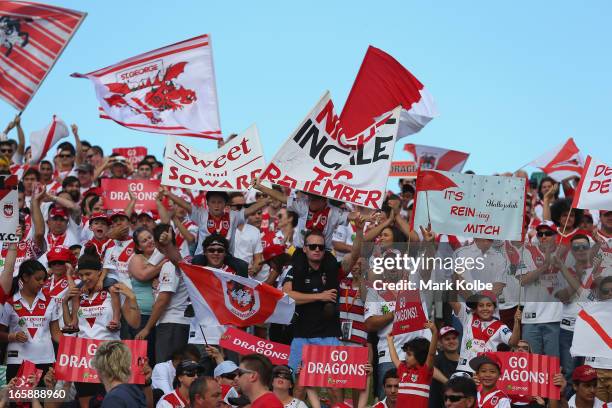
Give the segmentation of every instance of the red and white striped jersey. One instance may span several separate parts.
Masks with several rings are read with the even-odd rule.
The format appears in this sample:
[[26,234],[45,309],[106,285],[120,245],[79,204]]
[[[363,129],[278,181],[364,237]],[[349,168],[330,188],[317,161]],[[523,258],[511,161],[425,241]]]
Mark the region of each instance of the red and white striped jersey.
[[501,391],[496,389],[484,395],[481,390],[478,393],[478,408],[511,408],[511,400]]
[[423,408],[427,408],[429,399],[430,386],[433,374],[433,369],[425,365],[417,367],[408,368],[405,362],[402,362],[397,370],[400,380],[396,406],[400,407]]
[[339,285],[339,305],[341,326],[346,322],[351,325],[350,336],[348,339],[342,338],[344,340],[362,345],[367,344],[367,331],[365,327],[364,308],[364,303],[360,297],[360,291],[358,287],[354,288],[352,284],[352,279],[346,278],[341,281]]
[[163,396],[157,404],[155,408],[181,408],[189,406],[189,403],[182,398],[180,394],[178,389],[176,389],[171,392]]

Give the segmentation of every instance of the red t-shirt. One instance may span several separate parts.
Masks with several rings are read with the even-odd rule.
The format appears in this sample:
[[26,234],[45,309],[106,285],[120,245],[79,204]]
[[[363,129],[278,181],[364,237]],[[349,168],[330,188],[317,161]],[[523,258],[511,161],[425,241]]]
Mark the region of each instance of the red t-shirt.
[[268,392],[261,396],[251,403],[251,408],[284,408],[284,406],[274,393]]
[[398,368],[397,372],[400,379],[397,401],[397,406],[403,407],[420,408],[428,408],[429,393],[433,374],[433,369],[429,368],[425,365],[418,367],[408,368],[403,361]]

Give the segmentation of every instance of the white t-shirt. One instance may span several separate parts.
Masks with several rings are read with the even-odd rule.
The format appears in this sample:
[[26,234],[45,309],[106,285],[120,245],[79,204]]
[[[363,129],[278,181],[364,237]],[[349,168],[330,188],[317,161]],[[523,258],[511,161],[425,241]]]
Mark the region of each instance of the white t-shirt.
[[[483,397],[479,391],[477,395],[477,406],[483,407],[486,403],[488,407],[489,406],[493,406],[496,408],[511,408],[511,401],[503,392],[499,390],[495,390]],[[494,403],[496,398],[498,402]]]
[[184,400],[180,395],[177,389],[175,389],[165,395],[161,397],[156,406],[156,408],[178,408],[187,407],[189,404],[189,402]]
[[[203,253],[202,245],[205,238],[211,234],[208,227],[208,222],[209,214],[208,210],[201,207],[193,206],[190,219],[198,225],[198,241],[195,253],[195,255]],[[242,224],[245,222],[244,209],[237,211],[229,210],[229,225],[224,227],[228,229],[227,235],[224,237],[230,242],[230,252],[233,253],[234,249],[234,236],[237,226]]]
[[[604,402],[595,397],[594,399],[593,408],[603,408],[607,406]],[[576,403],[576,395],[574,394],[568,401],[568,408],[577,408]]]
[[101,340],[120,340],[120,331],[111,332],[106,326],[112,321],[113,315],[110,292],[104,290],[95,293],[91,297],[86,293],[81,293],[80,306],[78,315],[79,321],[79,330],[78,337]]
[[284,405],[285,408],[308,408],[308,406],[302,401],[296,398],[293,398],[289,403]]
[[261,254],[263,251],[263,247],[261,241],[261,235],[259,229],[252,225],[248,224],[243,224],[242,231],[240,227],[236,229],[234,238],[235,246],[233,254],[236,257],[243,260],[251,265],[255,254]]
[[509,328],[499,320],[495,319],[488,321],[482,321],[463,303],[457,316],[463,327],[463,335],[461,339],[460,356],[457,370],[461,371],[474,372],[469,365],[470,360],[482,352],[493,352],[497,350],[497,346],[501,343],[509,344],[508,343],[512,334]]
[[22,332],[26,334],[28,339],[25,343],[13,342],[7,344],[7,364],[21,364],[23,360],[28,360],[36,364],[45,364],[55,362],[55,357],[50,329],[51,322],[59,319],[57,310],[58,306],[55,299],[44,294],[42,290],[37,295],[31,307],[22,297],[20,291],[16,292],[11,299],[4,304],[3,312],[0,318],[0,323],[8,328],[8,333]]
[[190,318],[183,316],[188,303],[188,292],[183,280],[182,274],[177,269],[171,262],[166,262],[160,269],[158,290],[156,295],[163,292],[168,292],[172,293],[170,303],[169,303],[157,322],[157,324],[165,323],[186,324],[190,324]]
[[135,242],[130,238],[126,240],[113,240],[106,251],[102,267],[108,270],[107,276],[125,284],[131,288],[131,279],[128,272],[129,261],[134,254]]
[[168,361],[156,364],[153,369],[152,374],[152,388],[162,390],[164,394],[170,393],[173,389],[172,385],[176,374],[176,369],[173,364],[172,360],[168,360]]
[[[353,227],[349,222],[347,225],[339,225],[334,232],[332,239],[332,243],[337,242],[352,246],[354,234]],[[348,253],[335,250],[335,254],[338,261],[342,261],[343,257]]]
[[[289,197],[287,201],[287,210],[295,211],[298,215],[298,224],[295,230],[301,232],[294,235],[294,243],[295,247],[299,248],[303,247],[303,240],[304,236],[307,231],[306,225],[309,212],[309,198],[299,198]],[[327,249],[331,250],[333,234],[339,224],[346,224],[348,213],[335,206],[328,205],[329,211],[327,214],[326,218],[321,220],[321,224],[325,224],[322,231],[325,237],[325,244]]]

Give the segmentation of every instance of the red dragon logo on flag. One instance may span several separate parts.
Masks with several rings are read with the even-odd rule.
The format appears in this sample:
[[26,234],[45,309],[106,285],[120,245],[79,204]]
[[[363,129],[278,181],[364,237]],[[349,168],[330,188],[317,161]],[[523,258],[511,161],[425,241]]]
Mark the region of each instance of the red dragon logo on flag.
[[[114,94],[103,99],[112,107],[129,107],[133,112],[144,115],[149,119],[152,124],[156,124],[162,122],[160,113],[167,110],[175,111],[183,109],[184,106],[191,104],[197,100],[195,92],[175,83],[178,76],[184,72],[187,61],[168,66],[163,76],[160,69],[153,79],[149,78],[133,87],[126,83],[121,82],[106,84],[106,88]],[[136,96],[136,92],[148,89],[142,99]]]
[[233,281],[223,281],[222,282],[226,307],[236,316],[243,320],[245,320],[256,314],[259,309],[259,296],[256,290],[249,287]]

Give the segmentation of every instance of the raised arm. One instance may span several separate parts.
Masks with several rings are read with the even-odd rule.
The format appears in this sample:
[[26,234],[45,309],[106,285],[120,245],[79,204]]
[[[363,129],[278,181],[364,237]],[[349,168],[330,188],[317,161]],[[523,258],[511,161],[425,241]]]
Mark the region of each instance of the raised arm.
[[189,203],[180,197],[179,197],[167,189],[165,195],[171,199],[175,205],[176,205],[184,209],[190,214],[192,213],[192,204]]
[[20,156],[23,157],[23,156],[25,152],[25,137],[24,132],[21,126],[20,120],[21,118],[21,114],[18,114],[13,121],[17,130],[18,140],[18,144],[16,153]]
[[425,328],[427,328],[431,331],[432,335],[432,339],[430,342],[427,358],[425,364],[429,369],[434,369],[434,361],[437,349],[438,333],[437,327],[432,321],[428,321],[425,325]]
[[550,207],[552,203],[555,199],[555,196],[559,189],[559,184],[555,183],[553,187],[548,191],[544,194],[542,208],[543,206],[543,211],[542,216],[543,220],[551,220],[551,216]]
[[33,242],[40,248],[44,248],[44,238],[46,229],[43,215],[41,209],[41,202],[46,196],[46,191],[44,186],[38,185],[32,198],[31,204],[32,220],[34,230],[33,231]]
[[133,193],[132,191],[128,189],[128,194],[130,198],[130,201],[127,206],[125,212],[129,219],[134,211],[135,206],[137,202],[137,198]]
[[247,217],[255,213],[267,205],[269,201],[268,198],[261,198],[247,208],[244,209],[244,217]]
[[267,195],[272,198],[282,202],[283,203],[287,203],[287,196],[283,193],[278,191],[271,188],[269,188],[261,184],[259,178],[255,178],[253,182],[253,188],[254,188]]
[[[8,245],[8,250],[6,256],[4,260],[4,267],[0,275],[0,285],[4,293],[10,293],[12,288],[14,269],[17,256],[17,243],[10,243],[4,245]],[[20,226],[18,226],[16,235],[21,239],[22,231]]]
[[389,333],[386,338],[388,346],[389,351],[389,355],[396,369],[400,367],[401,361],[399,357],[394,343],[394,339],[393,334]]
[[166,224],[170,224],[170,215],[168,211],[163,204],[163,199],[166,195],[167,191],[164,187],[160,187],[155,201],[160,220],[160,222]]
[[356,236],[352,246],[351,251],[349,255],[344,257],[342,266],[345,272],[349,272],[353,267],[360,257],[363,244],[363,240],[364,232],[363,234],[365,220],[360,216],[356,219],[352,221],[355,223],[356,231]]
[[72,132],[75,140],[75,147],[76,151],[75,160],[75,164],[78,165],[82,164],[81,156],[82,146],[80,138],[78,134],[78,127],[76,124],[72,124],[71,127]]

